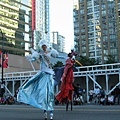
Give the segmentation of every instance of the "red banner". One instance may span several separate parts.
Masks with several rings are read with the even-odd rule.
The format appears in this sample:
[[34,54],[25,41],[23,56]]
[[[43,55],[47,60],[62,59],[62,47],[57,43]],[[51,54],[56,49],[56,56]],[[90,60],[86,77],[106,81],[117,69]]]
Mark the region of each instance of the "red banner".
[[[3,68],[8,68],[8,53],[4,53],[3,56]],[[0,67],[2,67],[2,51],[0,51]]]

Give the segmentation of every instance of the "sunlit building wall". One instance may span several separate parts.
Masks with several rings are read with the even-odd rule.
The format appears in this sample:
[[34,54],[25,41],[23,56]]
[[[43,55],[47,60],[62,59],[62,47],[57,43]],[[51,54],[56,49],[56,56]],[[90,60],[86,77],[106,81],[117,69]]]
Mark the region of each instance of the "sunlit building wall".
[[118,0],[78,0],[78,7],[75,7],[75,4],[73,9],[74,25],[74,42],[76,50],[81,56],[86,56],[88,57],[96,60],[101,64],[106,62],[108,55],[110,55],[114,57],[116,62],[118,62],[120,61],[119,52],[120,45],[119,44],[120,39],[119,38],[119,31],[117,27],[119,23],[117,22],[118,12],[116,9],[118,4]]
[[[29,19],[31,16],[29,15],[29,11],[31,11],[31,7],[29,3],[29,0],[0,0],[0,28],[3,34],[3,38],[1,37],[0,42],[0,49],[2,49],[2,43],[4,40],[4,51],[5,51],[11,54],[22,55],[24,56],[26,51],[27,52],[28,52],[31,45],[31,43],[29,39],[30,32],[29,31],[29,26],[31,26],[30,22],[29,24]],[[1,34],[0,35],[1,36]]]

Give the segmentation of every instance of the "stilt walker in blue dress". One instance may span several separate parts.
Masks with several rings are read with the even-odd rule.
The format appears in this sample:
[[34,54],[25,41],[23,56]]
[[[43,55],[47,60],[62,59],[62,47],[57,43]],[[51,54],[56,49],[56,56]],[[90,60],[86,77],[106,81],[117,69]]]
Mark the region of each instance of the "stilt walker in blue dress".
[[45,112],[44,113],[45,120],[47,120],[47,111],[51,112],[50,113],[50,120],[53,120],[54,101],[54,81],[53,76],[54,72],[53,72],[51,63],[50,59],[51,55],[52,57],[56,57],[58,56],[58,52],[54,49],[48,49],[49,44],[48,43],[46,40],[40,40],[39,45],[39,46],[42,51],[40,52],[39,53],[32,49],[31,48],[31,52],[32,54],[26,57],[31,61],[40,61],[40,71],[26,82],[24,85],[19,88],[19,91],[17,97],[17,101],[20,102],[28,104],[41,109]]

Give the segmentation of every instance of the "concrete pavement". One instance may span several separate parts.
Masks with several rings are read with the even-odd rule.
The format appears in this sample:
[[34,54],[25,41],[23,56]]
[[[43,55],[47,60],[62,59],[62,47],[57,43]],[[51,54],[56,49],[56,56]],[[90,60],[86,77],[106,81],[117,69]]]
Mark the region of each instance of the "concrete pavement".
[[[54,120],[119,120],[120,118],[120,105],[107,106],[97,105],[83,105],[79,106],[73,106],[73,111],[70,111],[70,107],[68,111],[65,111],[65,106],[55,106],[54,115]],[[24,105],[23,104],[19,105],[0,105],[0,120],[44,120],[43,113],[43,111],[36,108],[32,107],[28,105]]]

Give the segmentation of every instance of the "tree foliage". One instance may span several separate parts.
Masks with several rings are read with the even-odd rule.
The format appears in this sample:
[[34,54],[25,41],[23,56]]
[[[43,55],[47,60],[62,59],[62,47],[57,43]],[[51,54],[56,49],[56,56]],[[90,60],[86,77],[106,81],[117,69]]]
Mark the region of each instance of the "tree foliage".
[[115,58],[114,56],[110,55],[108,55],[107,58],[106,64],[116,63]]
[[[75,58],[84,66],[97,65],[99,63],[94,59],[92,59],[88,57],[84,56],[79,56]],[[77,63],[76,66],[78,66]]]
[[62,67],[63,65],[64,64],[60,61],[57,62],[57,63],[53,65],[53,68]]

